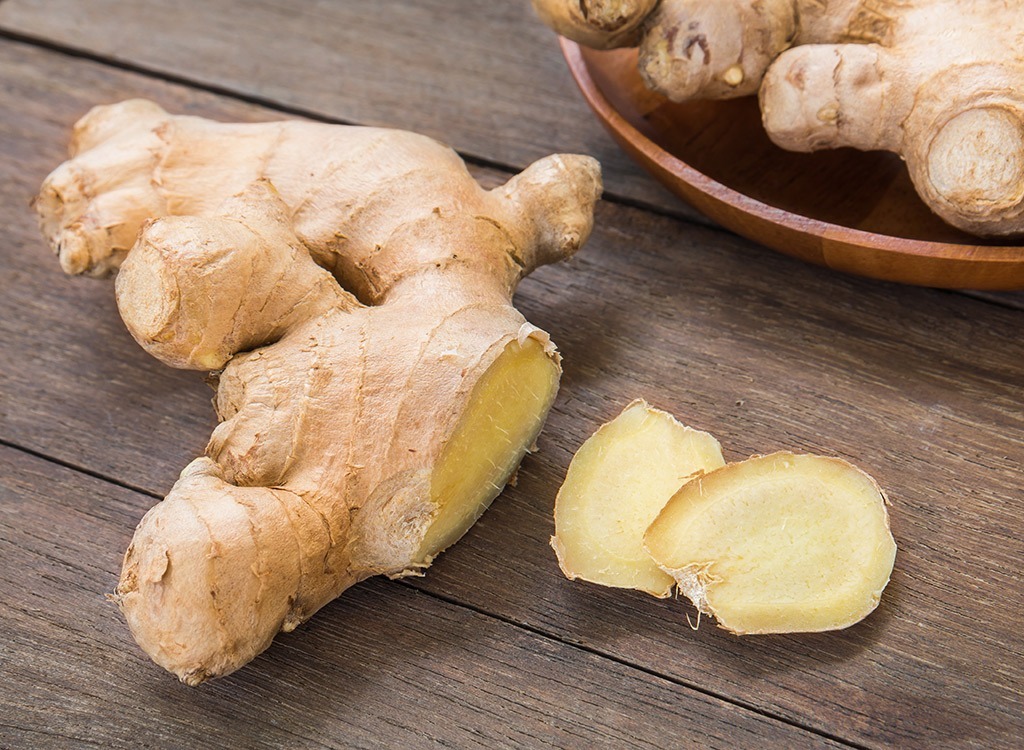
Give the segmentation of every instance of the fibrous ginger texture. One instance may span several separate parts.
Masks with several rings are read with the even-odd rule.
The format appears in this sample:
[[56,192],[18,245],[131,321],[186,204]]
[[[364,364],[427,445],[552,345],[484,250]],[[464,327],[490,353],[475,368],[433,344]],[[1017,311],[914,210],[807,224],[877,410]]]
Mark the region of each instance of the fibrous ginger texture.
[[893,568],[897,548],[890,532],[885,497],[870,477],[841,459],[777,453],[726,466],[685,484],[663,509],[646,533],[645,545],[653,560],[676,580],[680,591],[703,613],[713,616],[721,627],[737,634],[813,632],[845,628],[861,620],[876,608]]
[[175,367],[217,371],[216,411],[220,420],[204,455],[187,466],[166,498],[145,515],[126,554],[116,597],[137,641],[154,660],[190,684],[230,673],[267,647],[277,632],[291,630],[352,584],[374,574],[414,574],[465,532],[502,488],[536,439],[557,391],[559,358],[546,334],[531,325],[510,304],[517,283],[536,266],[570,257],[587,238],[600,188],[599,165],[587,156],[548,156],[494,190],[482,190],[453,151],[424,136],[398,131],[296,122],[229,124],[169,115],[152,102],[135,100],[94,109],[76,125],[69,160],[48,177],[35,203],[43,229],[67,272],[104,275],[120,267],[116,285],[117,304],[131,334],[153,355]]
[[[848,146],[866,150],[888,150],[902,155],[923,202],[946,221],[973,234],[1004,235],[1024,232],[1024,7],[1008,0],[663,0],[648,10],[633,8],[628,35],[606,30],[597,22],[561,20],[572,16],[573,0],[533,0],[540,15],[562,34],[593,47],[639,46],[639,69],[648,86],[676,101],[703,98],[722,99],[759,92],[764,123],[770,138],[781,147],[800,152]],[[636,3],[610,0],[601,5],[627,7]],[[608,8],[600,17],[616,16]]]
[[673,578],[659,568],[643,547],[644,532],[672,496],[691,478],[724,465],[720,444],[711,435],[686,427],[666,412],[651,408],[647,403],[639,399],[590,437],[574,456],[555,504],[555,536],[550,540],[564,574],[571,579],[580,579],[613,587],[638,589],[659,597],[669,597],[676,583]]

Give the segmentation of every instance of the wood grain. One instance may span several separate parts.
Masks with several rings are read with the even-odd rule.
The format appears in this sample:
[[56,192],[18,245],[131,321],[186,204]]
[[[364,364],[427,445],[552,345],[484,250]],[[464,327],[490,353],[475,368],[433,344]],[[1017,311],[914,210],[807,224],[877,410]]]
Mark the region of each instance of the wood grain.
[[256,0],[186,0],[172,4],[153,0],[8,0],[0,5],[0,29],[24,34],[338,120],[415,130],[447,142],[464,154],[520,169],[534,160],[555,152],[588,153],[603,163],[609,192],[681,216],[702,220],[696,212],[670,195],[622,153],[598,124],[579,95],[558,50],[556,36],[533,15],[528,0],[462,0],[455,5],[449,0],[351,0],[347,2]]
[[236,748],[507,747],[726,748],[754,741],[777,747],[834,747],[838,744],[653,676],[387,581],[367,582],[326,608],[315,621],[284,637],[242,672],[196,690],[178,684],[140,653],[104,592],[112,590],[135,517],[152,499],[0,446],[0,591],[3,686],[0,690],[0,747],[99,747],[114,748],[163,747]]
[[[563,390],[536,454],[524,463],[518,486],[506,492],[460,545],[444,555],[421,584],[424,590],[727,700],[865,747],[1015,747],[1024,729],[1024,641],[1019,632],[1024,593],[1017,571],[1024,552],[1020,466],[1024,463],[1024,349],[1021,312],[953,294],[881,284],[832,274],[785,259],[731,235],[690,226],[621,205],[603,204],[593,240],[573,264],[543,269],[523,285],[517,304],[532,321],[552,332],[566,359]],[[682,604],[570,583],[561,578],[547,543],[553,498],[572,453],[593,429],[637,395],[720,437],[730,459],[781,448],[840,454],[873,473],[893,498],[893,527],[900,549],[894,580],[878,613],[851,630],[826,635],[736,639],[704,623],[695,635],[686,624]],[[207,391],[194,374],[170,371],[147,358],[120,328],[108,284],[62,277],[43,247],[24,205],[39,181],[60,159],[68,125],[93,101],[146,94],[174,109],[242,119],[266,117],[264,110],[14,44],[0,44],[0,65],[9,95],[0,104],[8,176],[0,186],[0,218],[7,229],[0,272],[0,435],[4,440],[156,495],[165,492],[184,463],[202,448],[212,422]],[[312,657],[289,671],[287,679],[317,684],[323,668]],[[118,522],[121,537],[103,548],[116,558],[146,503]],[[311,628],[336,628],[330,609],[318,616]],[[321,658],[331,661],[340,653],[317,640]],[[508,175],[478,169],[481,179],[494,183]]]
[[[172,6],[152,0],[6,0],[0,4],[0,29],[114,60],[336,120],[419,130],[451,144],[464,154],[519,170],[538,157],[557,151],[591,153],[603,163],[607,195],[708,226],[714,222],[670,194],[619,149],[599,125],[579,95],[558,50],[556,38],[531,12],[528,0],[494,3],[483,0],[429,0],[412,4],[399,0],[349,1],[297,0],[293,2],[222,0],[216,3],[186,0]],[[1007,293],[994,297],[1004,304],[1024,308],[1024,293]]]

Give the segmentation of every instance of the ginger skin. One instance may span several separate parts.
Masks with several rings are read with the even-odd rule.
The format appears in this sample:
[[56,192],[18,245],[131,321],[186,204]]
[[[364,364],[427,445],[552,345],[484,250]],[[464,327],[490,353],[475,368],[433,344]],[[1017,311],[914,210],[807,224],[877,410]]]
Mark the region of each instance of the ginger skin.
[[165,499],[145,515],[127,552],[115,597],[140,647],[189,685],[233,672],[353,584],[375,574],[406,575],[424,568],[479,517],[533,445],[558,387],[559,357],[545,333],[530,325],[510,303],[516,284],[535,267],[573,256],[591,231],[593,206],[601,191],[599,165],[588,156],[548,156],[493,191],[480,188],[454,152],[429,138],[399,131],[302,123],[225,124],[168,114],[151,102],[135,100],[94,109],[76,125],[70,159],[48,177],[36,202],[42,228],[67,272],[101,276],[121,267],[115,283],[118,307],[132,335],[153,355],[174,367],[219,371],[215,406],[220,421],[203,456],[190,463]]
[[[932,210],[950,224],[974,234],[999,236],[1024,233],[1024,36],[1020,7],[1000,0],[661,0],[643,19],[632,16],[629,36],[611,34],[594,25],[550,24],[563,35],[595,48],[639,46],[639,71],[649,87],[675,101],[730,98],[759,92],[765,130],[777,145],[793,151],[807,151],[848,146],[864,150],[888,150],[903,156],[919,195]],[[542,19],[558,19],[555,9],[575,5],[572,0],[533,0]]]

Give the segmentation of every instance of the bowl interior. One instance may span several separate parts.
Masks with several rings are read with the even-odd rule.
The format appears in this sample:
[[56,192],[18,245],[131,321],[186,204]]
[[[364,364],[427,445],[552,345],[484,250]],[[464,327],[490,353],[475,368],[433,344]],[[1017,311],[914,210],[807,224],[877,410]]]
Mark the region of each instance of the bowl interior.
[[[694,188],[711,197],[717,210],[708,211],[718,221],[743,234],[754,234],[732,224],[721,209],[758,214],[788,231],[839,242],[851,250],[863,247],[901,257],[887,257],[885,266],[908,268],[907,263],[922,262],[929,266],[918,280],[913,270],[878,277],[944,286],[1011,289],[1024,288],[1024,246],[1000,239],[981,239],[945,224],[919,199],[901,159],[892,153],[840,149],[807,154],[785,151],[771,143],[763,128],[756,98],[674,103],[646,89],[636,68],[636,49],[594,51],[563,41],[563,51],[584,94],[606,126],[631,153],[651,150],[651,144],[674,159],[641,159],[644,164],[678,194],[692,199]],[[771,232],[754,238],[783,251],[772,238],[785,236]],[[945,284],[938,263],[947,263],[951,276]],[[709,204],[690,200],[707,211]]]

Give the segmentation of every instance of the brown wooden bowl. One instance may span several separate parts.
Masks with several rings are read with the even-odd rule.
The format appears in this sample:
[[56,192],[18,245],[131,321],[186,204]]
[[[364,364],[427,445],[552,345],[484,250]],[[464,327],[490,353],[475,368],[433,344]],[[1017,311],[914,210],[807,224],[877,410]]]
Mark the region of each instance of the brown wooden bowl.
[[726,101],[673,103],[645,88],[636,69],[636,49],[599,52],[561,38],[561,48],[579,88],[599,119],[627,152],[674,193],[724,227],[781,252],[837,270],[885,280],[934,287],[1008,291],[1024,289],[1024,246],[977,238],[949,226],[931,212],[917,196],[902,161],[895,154],[844,149],[808,154],[790,153],[773,145],[764,131],[755,97]]

